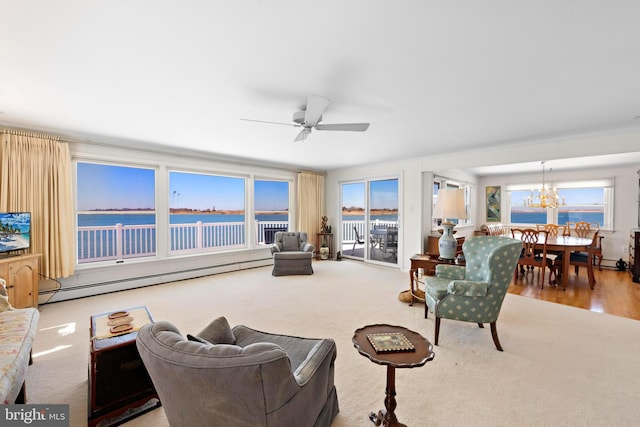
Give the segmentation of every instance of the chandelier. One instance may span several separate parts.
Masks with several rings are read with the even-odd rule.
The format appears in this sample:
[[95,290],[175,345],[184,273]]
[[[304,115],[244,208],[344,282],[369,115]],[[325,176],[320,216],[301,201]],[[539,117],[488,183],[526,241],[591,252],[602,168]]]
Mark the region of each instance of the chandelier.
[[542,169],[542,187],[537,191],[532,189],[530,196],[524,197],[524,203],[525,207],[538,208],[555,208],[565,205],[565,196],[562,197],[562,202],[560,202],[560,198],[556,189],[547,188],[545,182],[545,162],[541,161]]

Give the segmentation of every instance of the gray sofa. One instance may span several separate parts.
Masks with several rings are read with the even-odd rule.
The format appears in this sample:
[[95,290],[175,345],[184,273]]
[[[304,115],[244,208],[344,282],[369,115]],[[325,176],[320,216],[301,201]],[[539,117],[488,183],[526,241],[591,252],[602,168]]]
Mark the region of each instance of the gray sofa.
[[335,343],[332,339],[313,339],[265,333],[240,325],[230,329],[225,318],[218,318],[197,335],[183,337],[174,325],[165,321],[144,325],[138,333],[137,347],[160,398],[170,425],[175,427],[220,426],[329,426],[339,411],[334,379]]
[[306,232],[275,232],[275,240],[271,250],[273,258],[273,268],[272,275],[276,276],[289,275],[309,275],[313,274],[312,261],[314,249],[314,245],[309,243]]

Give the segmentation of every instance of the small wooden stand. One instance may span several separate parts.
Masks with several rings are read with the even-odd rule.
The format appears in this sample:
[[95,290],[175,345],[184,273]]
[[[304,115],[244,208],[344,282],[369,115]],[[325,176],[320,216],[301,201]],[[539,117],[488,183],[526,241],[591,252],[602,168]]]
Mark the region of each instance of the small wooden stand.
[[[379,410],[378,413],[370,412],[369,419],[377,426],[382,425],[386,427],[406,427],[406,425],[399,422],[395,414],[396,403],[395,374],[395,368],[411,368],[423,366],[429,361],[433,360],[434,356],[431,343],[419,334],[403,327],[384,324],[374,324],[356,330],[352,339],[354,346],[360,354],[368,358],[374,363],[387,366],[387,379],[384,404],[386,409]],[[390,333],[391,332],[400,332],[415,346],[415,351],[407,352],[387,352],[377,353],[368,339],[368,334]]]
[[[89,388],[88,427],[94,427],[102,421],[122,416],[129,410],[130,414],[124,418],[113,422],[118,424],[147,412],[160,406],[160,402],[152,382],[140,357],[136,345],[137,331],[106,338],[94,338],[98,333],[98,321],[108,317],[110,312],[91,316],[90,341]],[[131,312],[142,309],[146,312],[149,321],[153,321],[151,315],[146,307],[137,307],[125,310]],[[142,408],[146,404],[153,398],[158,399],[157,404]]]

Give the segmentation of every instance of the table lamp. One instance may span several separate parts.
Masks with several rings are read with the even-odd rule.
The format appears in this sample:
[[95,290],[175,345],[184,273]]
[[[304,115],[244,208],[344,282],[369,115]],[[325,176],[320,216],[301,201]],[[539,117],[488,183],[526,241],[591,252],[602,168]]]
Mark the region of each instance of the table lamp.
[[436,205],[433,214],[433,218],[441,218],[443,228],[442,235],[439,240],[439,258],[445,260],[451,260],[455,259],[456,253],[457,241],[453,236],[453,229],[455,224],[446,220],[453,219],[466,219],[467,217],[465,202],[465,196],[464,189],[439,189],[437,196]]

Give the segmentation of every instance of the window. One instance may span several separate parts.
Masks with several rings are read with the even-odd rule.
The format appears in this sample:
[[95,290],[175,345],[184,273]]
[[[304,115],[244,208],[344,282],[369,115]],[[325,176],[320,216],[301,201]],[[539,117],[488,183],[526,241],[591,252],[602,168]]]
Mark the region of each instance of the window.
[[275,232],[280,231],[287,231],[289,224],[289,183],[285,181],[263,180],[254,180],[254,218],[256,226],[256,244],[273,244]]
[[78,162],[76,170],[77,196],[77,251],[78,263],[89,263],[102,261],[155,256],[156,248],[155,174],[155,170],[146,168],[118,166],[105,164]]
[[[451,219],[451,222],[459,225],[472,224],[471,195],[472,188],[471,185],[447,179],[447,178],[436,176],[433,181],[432,206],[432,212],[434,211],[437,199],[437,194],[440,189],[465,189],[465,203],[467,215],[467,219]],[[442,224],[442,219],[438,218],[432,218],[432,230],[437,228]]]
[[[531,193],[531,184],[521,185],[512,185],[507,187],[510,209],[509,216],[511,224],[541,224],[548,223],[563,224],[570,222],[585,221],[591,223],[598,223],[601,228],[613,229],[613,179],[596,180],[559,183],[556,186],[560,202],[560,206],[556,208],[533,208],[525,206],[524,201]],[[530,187],[525,191],[524,186]]]
[[241,247],[245,245],[245,178],[171,171],[169,175],[170,218],[169,216],[170,254],[216,249],[225,249]]
[[111,164],[76,160],[77,254],[79,264],[89,266],[101,262],[119,263],[131,259],[151,259],[253,248],[272,243],[275,231],[288,230],[290,222],[290,194],[293,180],[287,177],[254,179],[249,176],[196,172],[163,165],[145,167],[122,164]]

